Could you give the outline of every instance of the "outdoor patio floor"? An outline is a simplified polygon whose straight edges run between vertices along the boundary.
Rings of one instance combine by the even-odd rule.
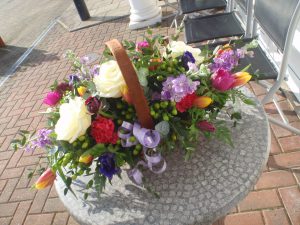
[[[127,17],[70,33],[57,24],[43,41],[22,65],[18,71],[5,82],[0,91],[0,221],[1,225],[15,224],[38,225],[66,225],[77,224],[74,219],[70,216],[58,198],[54,187],[39,191],[29,189],[37,178],[37,175],[30,180],[27,179],[28,169],[33,169],[41,162],[45,162],[45,158],[41,158],[43,152],[38,150],[32,153],[20,151],[14,152],[10,147],[10,142],[15,136],[18,130],[23,129],[35,130],[43,127],[47,118],[39,113],[47,108],[41,102],[55,79],[61,80],[71,73],[70,66],[67,60],[62,57],[66,50],[70,49],[80,56],[92,52],[101,53],[104,48],[104,42],[114,38],[121,40],[128,39],[135,41],[143,40],[141,36],[146,30],[131,31],[127,28],[129,20]],[[286,225],[291,224],[300,225],[300,194],[299,190],[300,170],[300,137],[278,127],[272,125],[271,130],[272,135],[270,155],[269,160],[261,177],[251,193],[241,202],[232,211],[224,220],[216,222],[215,224],[238,225]],[[296,115],[291,109],[289,103],[282,95],[278,95],[282,107],[293,125],[300,128],[300,121]],[[168,23],[163,23],[160,28],[153,28],[154,34],[173,35],[174,29],[168,28]],[[260,99],[266,91],[255,83],[251,83],[250,87]],[[273,104],[268,104],[265,111],[275,117],[279,117]]]

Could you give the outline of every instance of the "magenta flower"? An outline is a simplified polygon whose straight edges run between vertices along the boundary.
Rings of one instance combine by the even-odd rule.
[[[50,106],[54,106],[59,102],[61,98],[61,94],[57,91],[51,91],[53,92],[49,92],[45,98],[44,97],[43,103],[48,105]]]
[[[215,132],[216,129],[213,124],[212,124],[207,121],[201,121],[197,123],[197,126],[200,130],[210,132]]]
[[[212,86],[216,89],[220,91],[225,91],[230,90],[235,80],[233,76],[227,71],[223,69],[219,69],[218,71],[213,74],[211,78],[212,82]]]
[[[136,50],[139,51],[141,51],[145,48],[149,48],[150,46],[148,42],[146,41],[141,41],[143,42],[138,42],[136,46]]]

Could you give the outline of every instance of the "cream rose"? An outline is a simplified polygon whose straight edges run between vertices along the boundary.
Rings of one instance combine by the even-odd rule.
[[[69,142],[70,143],[74,142],[78,137],[84,135],[91,124],[91,115],[89,114],[85,105],[85,100],[80,97],[76,97],[73,99],[69,99],[69,103],[65,103],[60,106],[60,111],[59,109],[60,117],[55,127],[55,132],[57,135],[57,140],[64,140]]]
[[[100,66],[100,70],[99,75],[94,77],[94,82],[97,90],[99,94],[99,96],[103,97],[112,98],[117,98],[122,96],[121,90],[123,89],[126,84],[122,74],[116,61],[112,60],[109,61],[104,63]]]
[[[204,57],[199,55],[201,54],[201,50],[198,48],[194,48],[190,46],[185,44],[184,42],[180,41],[173,41],[168,45],[168,49],[172,51],[171,53],[171,57],[174,58],[181,56],[182,56],[185,51],[190,51],[195,59],[197,65],[198,65],[203,61]]]

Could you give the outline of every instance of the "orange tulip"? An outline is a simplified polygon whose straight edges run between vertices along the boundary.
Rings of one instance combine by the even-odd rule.
[[[128,88],[129,87],[125,86],[121,89],[122,96],[125,101],[129,104],[132,104],[132,100],[129,94]]]
[[[152,71],[156,70],[161,63],[163,61],[159,58],[153,58],[155,59],[150,59],[150,65],[148,69],[151,71]]]
[[[212,99],[210,97],[206,96],[201,96],[199,97],[198,97],[194,100],[193,105],[196,107],[203,109],[207,107],[212,103]]]
[[[246,84],[252,77],[248,72],[239,72],[234,74],[233,73],[234,79],[234,81],[232,85],[232,88]]]
[[[81,157],[80,155],[79,161],[80,163],[89,164],[93,161],[93,156],[89,155],[82,155]]]
[[[55,171],[54,171],[50,168],[48,168],[39,178],[36,182],[34,186],[35,188],[41,190],[39,189],[43,189],[47,187],[48,186],[52,185],[55,179],[56,179],[56,175]]]
[[[87,89],[86,87],[82,86],[81,86],[77,88],[77,90],[80,96],[82,97],[85,93]]]

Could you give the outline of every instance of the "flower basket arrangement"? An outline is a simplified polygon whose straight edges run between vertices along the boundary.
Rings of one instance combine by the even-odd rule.
[[[126,41],[122,45],[116,39],[106,43],[107,47],[103,54],[103,59],[100,64],[90,65],[87,57],[78,58],[70,51],[65,55],[72,61],[73,73],[62,83],[55,82],[43,102],[49,106],[46,112],[48,116],[48,126],[32,134],[27,131],[19,131],[21,138],[13,140],[12,144],[15,149],[23,148],[27,151],[32,151],[36,148],[46,148],[49,167],[43,173],[35,184],[35,188],[42,189],[52,184],[58,174],[66,184],[65,193],[72,190],[72,181],[79,176],[90,176],[91,180],[87,183],[86,188],[94,188],[101,194],[107,182],[112,180],[113,176],[120,175],[123,165],[130,164],[130,169],[126,172],[133,182],[139,185],[143,185],[143,178],[142,169],[147,169],[157,174],[163,173],[168,167],[163,155],[179,150],[185,152],[185,160],[189,159],[199,143],[201,136],[212,139],[221,139],[231,146],[230,130],[223,121],[219,121],[217,117],[219,112],[224,109],[229,101],[236,105],[242,102],[246,104],[254,104],[238,89],[251,79],[251,75],[246,72],[247,68],[241,71],[236,70],[240,59],[247,54],[252,55],[250,49],[256,46],[255,41],[236,50],[234,45],[219,46],[212,51],[193,48],[179,41],[172,41],[162,36],[155,36],[150,38],[145,36],[145,41],[137,43]],[[241,118],[237,107],[227,112],[234,122]]]

